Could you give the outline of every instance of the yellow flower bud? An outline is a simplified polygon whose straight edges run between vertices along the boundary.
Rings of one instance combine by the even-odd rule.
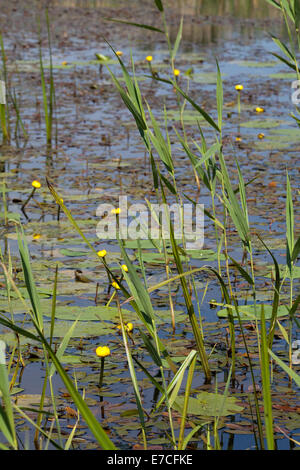
[[[107,252],[104,248],[103,250],[101,250],[97,252],[98,256],[102,258],[106,256]]]
[[[41,183],[39,181],[35,180],[33,181],[32,182],[32,186],[37,189],[39,189],[41,187]]]
[[[242,91],[243,89],[243,85],[239,84],[235,86],[235,89],[238,91]]]
[[[110,355],[110,351],[109,347],[105,346],[101,347],[100,345],[96,350],[96,354],[98,357],[102,357],[102,358],[106,357]]]
[[[180,70],[176,69],[174,69],[174,76],[179,76],[180,74]]]
[[[120,208],[115,208],[117,209],[112,209],[111,212],[111,214],[120,214],[121,210]]]
[[[124,264],[120,267],[126,272],[128,272],[128,267]]]
[[[150,62],[154,59],[153,58],[151,55],[148,55],[146,58],[147,61]]]

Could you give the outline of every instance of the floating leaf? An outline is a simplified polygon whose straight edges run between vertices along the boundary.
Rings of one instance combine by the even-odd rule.
[[[60,250],[60,252],[63,256],[74,257],[78,257],[87,256],[90,254],[86,251],[82,251],[69,249],[67,249],[64,248]]]
[[[281,125],[285,122],[281,120],[271,119],[266,119],[264,120],[252,120],[241,124],[241,127],[252,128],[268,129],[280,126]]]
[[[260,320],[261,314],[261,304],[256,304],[256,312],[254,304],[250,304],[248,305],[244,305],[239,307],[239,311],[240,319],[245,321],[248,320],[256,320],[254,319]],[[289,311],[287,306],[281,305],[278,309],[277,313],[277,317],[287,316]],[[265,319],[270,319],[272,315],[272,305],[264,304]],[[228,318],[228,312],[226,308],[225,308],[218,311],[217,314],[220,318]],[[233,307],[232,312],[233,318],[237,319],[237,315]]]
[[[242,67],[259,68],[265,68],[274,67],[278,65],[278,63],[274,61],[270,62],[265,61],[259,62],[261,61],[255,61],[239,60],[235,60],[237,61],[233,61],[230,63],[238,65]]]
[[[225,397],[221,394],[207,392],[203,391],[204,392],[199,393],[196,398],[192,397],[189,398],[188,407],[188,414],[191,414],[201,416],[227,416],[240,413],[244,408],[237,404],[237,399],[233,397]],[[179,396],[174,403],[173,406],[177,411],[181,411],[183,406],[184,400],[184,396]]]

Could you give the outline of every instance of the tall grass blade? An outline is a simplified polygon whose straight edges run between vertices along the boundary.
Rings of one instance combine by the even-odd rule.
[[[222,80],[218,61],[216,61],[217,67],[217,80],[216,97],[217,101],[218,121],[218,127],[221,133],[222,129],[222,124],[223,104],[223,91]]]
[[[139,23],[132,22],[130,21],[113,18],[103,17],[102,19],[106,21],[115,22],[129,25],[145,29],[149,29],[148,30],[157,32],[165,34],[164,33],[164,31],[158,28],[154,27],[153,26]]]
[[[147,448],[146,432],[144,414],[141,397],[140,395],[139,388],[133,363],[131,353],[128,342],[127,334],[124,325],[124,321],[122,313],[121,307],[118,299],[117,302],[119,313],[122,332],[124,344],[126,352],[128,364],[135,395],[140,421],[142,427],[142,431],[144,446],[145,451]]]
[[[170,382],[170,383],[167,389],[167,394],[168,398],[170,398],[172,393],[177,385],[176,392],[176,394],[173,393],[172,397],[172,401],[170,400],[171,407],[176,400],[177,396],[179,390],[178,383],[181,384],[183,379],[184,374],[186,369],[190,364],[194,358],[197,354],[197,351],[193,350],[192,350],[181,365],[180,367]],[[158,402],[155,408],[157,411],[159,408],[166,399],[166,395],[163,395]]]
[[[264,407],[265,424],[267,445],[269,450],[274,450],[275,448],[273,429],[272,401],[271,396],[270,378],[269,365],[268,344],[266,328],[264,311],[264,307],[262,304],[261,311],[261,348],[260,352],[262,383],[262,391],[263,395]]]
[[[191,388],[193,379],[196,362],[196,355],[195,355],[190,365],[187,380],[184,398],[183,412],[181,418],[180,430],[178,442],[178,450],[182,450],[183,445],[184,441],[184,436],[185,426],[187,415],[188,406]]]
[[[278,263],[275,257],[261,238],[257,233],[258,237],[267,250],[271,257],[272,257],[275,269],[275,278],[274,291],[272,307],[272,311],[269,330],[268,337],[268,343],[269,347],[273,347],[272,346],[276,324],[278,307],[279,306],[280,294],[280,272]]]
[[[0,392],[2,400],[3,407],[0,402],[0,429],[11,447],[17,451],[17,441],[16,434],[13,411],[11,402],[11,398],[9,388],[8,374],[6,366],[5,351],[5,345],[4,341],[0,341]]]
[[[187,311],[194,335],[205,376],[208,383],[211,379],[211,372],[209,366],[207,355],[205,350],[203,338],[196,317],[191,297],[185,277],[181,277],[180,280]],[[170,237],[174,259],[179,274],[183,274],[183,269],[177,244],[175,240],[173,226],[170,218],[168,214],[167,214],[169,225]],[[161,191],[162,195],[163,203],[166,204],[166,199],[161,179]]]
[[[164,10],[163,4],[162,0],[154,0],[155,4],[160,12],[163,12]]]
[[[172,52],[171,57],[172,61],[176,56],[182,37],[183,19],[182,17],[181,19],[179,29],[176,38]]]

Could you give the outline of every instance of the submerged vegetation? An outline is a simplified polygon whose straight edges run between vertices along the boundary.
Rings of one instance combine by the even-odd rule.
[[[7,211],[5,178],[2,187],[4,236],[1,248],[1,284],[0,413],[1,449],[18,449],[34,444],[36,449],[65,449],[76,448],[129,449],[224,449],[224,428],[230,436],[227,448],[233,448],[234,434],[251,436],[251,444],[243,440],[240,447],[275,450],[281,437],[286,438],[286,448],[299,446],[299,408],[296,389],[300,386],[297,331],[299,327],[299,267],[300,241],[295,210],[295,196],[288,171],[284,171],[285,189],[285,239],[273,246],[263,237],[253,221],[247,193],[257,180],[244,174],[238,156],[229,164],[224,129],[229,112],[225,109],[222,71],[217,59],[214,79],[216,100],[213,109],[204,108],[190,90],[193,70],[184,71],[176,60],[182,39],[183,19],[173,40],[170,35],[164,1],[153,0],[160,17],[160,28],[109,17],[106,21],[121,23],[120,27],[141,28],[158,35],[167,44],[168,60],[160,69],[151,50],[144,60],[144,77],[176,100],[176,108],[153,109],[150,100],[144,97],[142,81],[132,54],[128,67],[121,51],[115,51],[111,40],[106,41],[110,55],[97,54],[92,64],[109,73],[111,86],[116,90],[138,133],[152,177],[150,185],[154,202],[144,194],[150,214],[155,205],[188,204],[195,206],[204,199],[205,232],[209,234],[210,245],[190,251],[183,233],[178,239],[172,217],[166,213],[169,238],[152,239],[149,234],[137,240],[126,240],[119,236],[117,251],[111,251],[103,242],[89,236],[91,221],[82,221],[68,207],[68,198],[49,173],[44,182],[38,174],[21,202],[22,213],[34,200],[40,212],[53,201],[61,253],[76,269],[74,278],[93,302],[74,305],[71,299],[77,287],[65,281],[66,267],[49,256],[46,277],[43,265],[34,273],[34,258],[30,253],[28,241],[40,241],[39,221],[32,222],[33,236],[28,236],[18,214]],[[44,113],[45,141],[49,152],[57,152],[58,119],[51,40],[51,20],[46,12],[49,65],[44,64],[40,39],[38,61]],[[282,13],[287,29],[289,44],[272,37],[281,52],[272,54],[299,77],[297,48],[300,44],[299,31],[300,10],[293,0],[265,0]],[[2,69],[7,91],[7,105],[0,105],[3,146],[12,139],[10,110],[15,109],[15,139],[27,142],[31,134],[23,125],[21,108],[7,78],[3,39],[1,35]],[[232,90],[236,109],[237,145],[242,143],[241,128],[272,129],[275,120],[242,122],[241,117],[244,108],[243,83],[233,83]],[[19,379],[30,362],[43,362],[43,376],[38,394],[24,394]],[[177,155],[184,155],[185,163],[190,165],[192,192],[181,184]],[[203,313],[205,301],[217,316],[218,322],[208,322]],[[6,241],[15,240],[19,255],[19,269]],[[95,266],[100,280],[91,279],[83,273],[87,266]],[[64,239],[70,228],[81,239],[81,249],[72,240]],[[120,227],[122,210],[117,206],[110,214]],[[260,118],[266,109],[258,104],[254,110]],[[286,254],[279,259],[275,253],[279,244]],[[300,116],[293,114],[295,125],[300,126]],[[213,283],[215,298],[211,298],[209,288]],[[115,163],[122,172],[122,157]],[[118,414],[106,416],[106,409]],[[59,67],[69,68],[65,60]],[[119,365],[125,360],[128,370]],[[261,131],[259,141],[266,142]],[[160,267],[158,276],[152,267]],[[101,144],[110,145],[104,137]]]

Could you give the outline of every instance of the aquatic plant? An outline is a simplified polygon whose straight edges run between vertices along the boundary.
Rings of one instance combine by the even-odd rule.
[[[55,90],[53,69],[52,50],[51,42],[50,25],[50,21],[49,16],[47,8],[45,12],[46,19],[46,23],[48,40],[49,58],[50,62],[49,71],[49,93],[47,93],[47,87],[46,83],[45,70],[43,60],[41,42],[41,36],[40,19],[38,19],[39,46],[39,54],[40,74],[42,90],[43,101],[44,107],[44,113],[46,133],[46,140],[47,144],[51,146],[52,140],[53,126],[53,122],[56,104],[55,95]]]

